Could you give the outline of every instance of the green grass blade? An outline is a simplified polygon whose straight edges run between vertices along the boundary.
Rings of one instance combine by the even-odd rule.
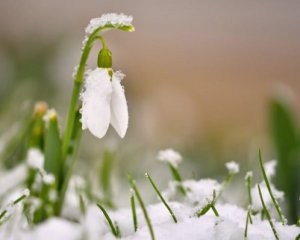
[[[179,191],[184,195],[186,195],[186,191],[184,187],[182,186],[181,181],[182,183],[182,178],[177,168],[178,167],[176,167],[169,163],[168,166],[169,164],[169,168],[171,172],[173,179],[177,182],[178,182],[179,185],[178,186]]]
[[[138,224],[137,219],[136,210],[135,201],[134,194],[132,194],[130,199],[132,212],[133,219],[134,231],[136,232],[138,228]]]
[[[117,237],[119,236],[118,232],[119,232],[115,226],[114,225],[111,219],[105,209],[99,204],[97,204],[97,205],[102,212],[106,219],[109,225],[114,236]]]
[[[115,153],[111,151],[106,150],[103,155],[102,162],[101,167],[100,165],[99,184],[100,186],[103,193],[103,194],[108,202],[111,202],[110,206],[111,204],[113,207],[112,200],[112,195],[111,188],[112,190],[111,183],[111,176],[113,164],[115,157]]]
[[[167,203],[162,195],[158,189],[150,175],[147,173],[145,174],[146,176],[150,182],[152,186],[163,203],[171,215],[175,223],[177,223],[177,219],[174,213],[170,207]]]
[[[298,187],[300,183],[300,163],[299,159],[300,149],[300,139],[299,128],[296,123],[296,119],[288,103],[281,98],[276,98],[271,102],[270,109],[270,118],[271,134],[277,155],[278,162],[276,178],[276,185],[285,192],[285,196],[288,202],[289,219],[296,223],[298,213],[300,215],[300,207],[298,203],[298,198],[300,194],[300,188]]]
[[[260,198],[265,214],[266,215],[272,230],[274,235],[276,239],[277,240],[279,240],[279,238],[277,234],[277,232],[272,221],[270,214],[264,202],[260,186],[258,183],[258,189]]]
[[[150,218],[149,217],[145,206],[138,189],[136,185],[135,181],[130,174],[129,176],[128,174],[128,179],[131,186],[133,190],[134,191],[138,201],[140,205],[146,221],[147,225],[148,226],[151,237],[152,240],[155,240],[155,237],[153,229]]]
[[[261,169],[263,176],[265,182],[269,193],[273,203],[276,209],[278,216],[280,220],[283,225],[285,224],[284,219],[278,204],[275,198],[270,185],[269,181],[265,172],[265,171],[262,160],[261,151],[260,149],[259,151],[259,161]]]
[[[54,175],[58,185],[62,184],[61,183],[62,170],[61,147],[61,141],[58,123],[57,116],[55,112],[51,112],[49,117],[48,128],[46,132],[45,141],[45,150],[44,148],[45,156],[45,160],[44,167],[46,171],[46,172],[51,173]]]

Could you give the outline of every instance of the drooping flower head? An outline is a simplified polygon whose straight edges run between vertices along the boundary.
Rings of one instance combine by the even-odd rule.
[[[110,124],[111,124],[120,136],[122,138],[125,136],[128,125],[128,108],[123,87],[120,83],[125,76],[121,71],[114,72],[110,69],[102,68],[97,68],[94,70],[89,72],[85,81],[84,90],[81,95],[82,105],[81,113],[82,115],[82,129],[89,129],[92,134],[101,139],[106,133]]]

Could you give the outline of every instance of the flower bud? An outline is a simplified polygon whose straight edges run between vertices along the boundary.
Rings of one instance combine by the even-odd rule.
[[[101,68],[111,68],[112,66],[112,55],[109,49],[105,48],[101,49],[101,50],[98,55],[98,67]]]

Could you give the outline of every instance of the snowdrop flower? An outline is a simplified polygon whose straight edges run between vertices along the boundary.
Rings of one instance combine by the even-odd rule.
[[[81,95],[82,107],[81,111],[82,117],[82,129],[88,129],[95,137],[102,138],[106,133],[110,123],[122,139],[125,135],[128,127],[128,109],[123,87],[122,88],[121,81],[125,76],[121,71],[114,72],[110,69],[104,68],[96,68],[96,69],[88,73],[85,83],[84,90]]]
[[[231,174],[237,174],[239,171],[239,164],[235,163],[237,162],[232,161],[231,162],[227,162],[225,165],[230,175]]]
[[[167,149],[165,150],[159,151],[157,158],[160,161],[168,163],[175,167],[177,167],[182,161],[182,156],[177,152],[172,149]]]

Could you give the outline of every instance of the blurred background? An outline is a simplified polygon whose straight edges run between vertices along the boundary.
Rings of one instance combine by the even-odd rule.
[[[71,77],[74,66],[78,64],[85,28],[91,18],[107,12],[120,12],[133,15],[136,31],[130,34],[116,31],[112,31],[105,34],[106,41],[113,54],[114,68],[122,70],[127,76],[123,82],[128,100],[130,115],[129,130],[124,142],[111,129],[108,136],[100,141],[85,131],[84,145],[81,150],[82,166],[95,161],[102,156],[103,148],[118,149],[120,171],[138,171],[142,177],[144,171],[152,171],[155,177],[169,178],[165,168],[154,161],[157,151],[167,147],[171,147],[181,151],[186,161],[181,170],[186,177],[226,174],[223,165],[225,161],[234,160],[240,162],[244,172],[249,168],[258,168],[257,159],[258,147],[262,148],[266,161],[277,156],[272,149],[269,124],[269,107],[272,97],[279,91],[288,98],[295,115],[299,114],[300,78],[300,1],[201,1],[197,0],[183,1],[176,0],[160,1],[135,1],[131,0],[83,1],[76,0],[50,1],[21,0],[17,1],[1,0],[0,5],[0,114],[1,118],[0,129],[2,136],[13,130],[15,125],[26,114],[31,113],[34,101],[43,100],[60,113],[60,120],[63,127],[73,82]],[[89,68],[95,68],[98,51],[94,50],[89,59]]]

